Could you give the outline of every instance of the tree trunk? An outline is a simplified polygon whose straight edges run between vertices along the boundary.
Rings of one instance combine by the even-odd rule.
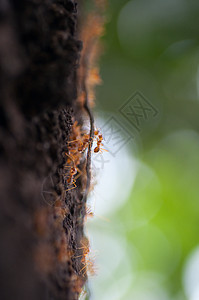
[[[67,159],[65,154],[74,118],[80,121],[83,112],[76,102],[77,87],[76,76],[82,44],[76,37],[77,7],[74,1],[70,0],[2,0],[0,4],[0,87],[1,91],[0,102],[0,183],[1,194],[0,213],[0,264],[1,270],[0,287],[0,300],[25,300],[66,299],[73,300],[77,299],[87,276],[82,274],[81,241],[85,239],[83,231],[83,221],[85,213],[85,203],[83,199],[83,177],[79,177],[77,188],[66,189],[63,179],[64,165]]]

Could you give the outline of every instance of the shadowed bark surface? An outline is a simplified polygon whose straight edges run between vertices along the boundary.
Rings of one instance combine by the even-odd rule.
[[[81,117],[82,112],[75,102],[77,91],[76,75],[82,44],[76,37],[77,9],[76,1],[62,0],[31,0],[27,1],[3,0],[0,4],[0,151],[0,188],[1,192],[0,215],[0,266],[1,270],[0,281],[0,298],[8,300],[13,299],[60,299],[77,299],[86,277],[80,275],[82,264],[80,258],[73,258],[74,254],[81,257],[81,241],[84,237],[83,228],[83,220],[85,213],[85,205],[83,201],[82,176],[78,181],[78,187],[67,191],[65,184],[63,167],[66,162],[67,141],[70,135],[73,118],[77,119]]]

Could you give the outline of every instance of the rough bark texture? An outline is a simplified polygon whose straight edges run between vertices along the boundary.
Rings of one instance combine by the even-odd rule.
[[[81,260],[76,256],[81,256],[81,241],[84,237],[83,230],[83,220],[85,209],[83,202],[82,181],[81,176],[77,188],[67,191],[63,178],[63,166],[66,161],[67,142],[70,134],[73,117],[82,116],[75,102],[76,96],[76,73],[82,44],[76,37],[77,8],[75,1],[65,0],[2,0],[0,4],[0,151],[0,188],[1,192],[0,213],[0,300],[66,299],[76,300],[85,281],[85,277],[80,275],[82,265]]]

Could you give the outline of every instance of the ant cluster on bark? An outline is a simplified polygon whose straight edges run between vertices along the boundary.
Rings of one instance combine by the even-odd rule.
[[[81,264],[84,265],[80,268],[79,273],[79,274],[84,277],[88,272],[91,275],[95,275],[96,272],[94,262],[94,258],[91,257],[89,240],[85,237],[84,237],[82,242],[81,240],[81,247],[75,249],[81,251],[81,254],[76,256],[73,256],[73,259],[81,258]]]
[[[94,137],[92,137],[88,134],[81,131],[81,126],[77,124],[79,122],[75,121],[72,127],[72,133],[70,139],[70,140],[67,144],[68,150],[65,154],[67,158],[66,162],[64,166],[64,176],[65,186],[67,186],[66,192],[67,191],[71,190],[77,187],[76,181],[81,175],[85,175],[83,171],[80,170],[79,165],[80,165],[86,151],[89,151],[89,145],[90,145],[96,142],[96,144],[93,150],[91,148],[91,152],[98,153],[102,151],[102,150],[107,151],[107,150],[101,148],[103,145],[103,136],[99,131],[98,129],[94,130]]]
[[[92,177],[91,172],[91,156],[108,150],[103,149],[103,136],[99,130],[94,126],[94,118],[92,110],[95,102],[95,86],[101,84],[102,81],[99,74],[98,60],[103,50],[100,39],[104,33],[105,15],[107,4],[107,0],[93,0],[94,7],[87,15],[84,19],[79,34],[80,38],[83,42],[83,48],[81,52],[81,56],[79,62],[79,67],[77,73],[77,105],[82,109],[82,113],[87,115],[87,119],[90,123],[89,130],[84,131],[83,126],[76,121],[73,124],[71,134],[67,143],[67,151],[64,152],[65,162],[63,170],[64,190],[67,192],[79,187],[77,190],[84,191],[81,200],[81,218],[93,217],[93,213],[90,208],[86,208],[87,196],[91,189],[91,181]],[[75,278],[75,291],[81,292],[82,280],[84,281],[87,274],[91,275],[95,275],[94,260],[90,252],[90,247],[88,239],[87,239],[84,234],[82,240],[77,244],[79,248],[72,247],[75,251],[75,255],[70,257],[76,262],[80,262],[80,266],[75,270],[79,276],[77,281]]]

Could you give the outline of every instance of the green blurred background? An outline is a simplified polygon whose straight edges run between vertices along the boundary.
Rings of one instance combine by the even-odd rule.
[[[100,62],[101,76],[104,84],[97,88],[97,101],[96,112],[102,125],[110,116],[114,116],[133,137],[106,165],[101,174],[109,179],[104,182],[99,182],[97,193],[101,193],[101,198],[93,194],[90,201],[95,203],[97,217],[88,223],[88,232],[93,248],[97,249],[96,262],[98,275],[90,280],[91,299],[116,300],[199,300],[199,294],[199,218],[199,112],[199,0],[137,0],[127,1],[116,0],[108,2],[106,34],[103,38],[105,50]],[[139,133],[118,111],[137,90],[158,110],[156,118],[149,114],[146,120],[140,119],[140,129]]]

